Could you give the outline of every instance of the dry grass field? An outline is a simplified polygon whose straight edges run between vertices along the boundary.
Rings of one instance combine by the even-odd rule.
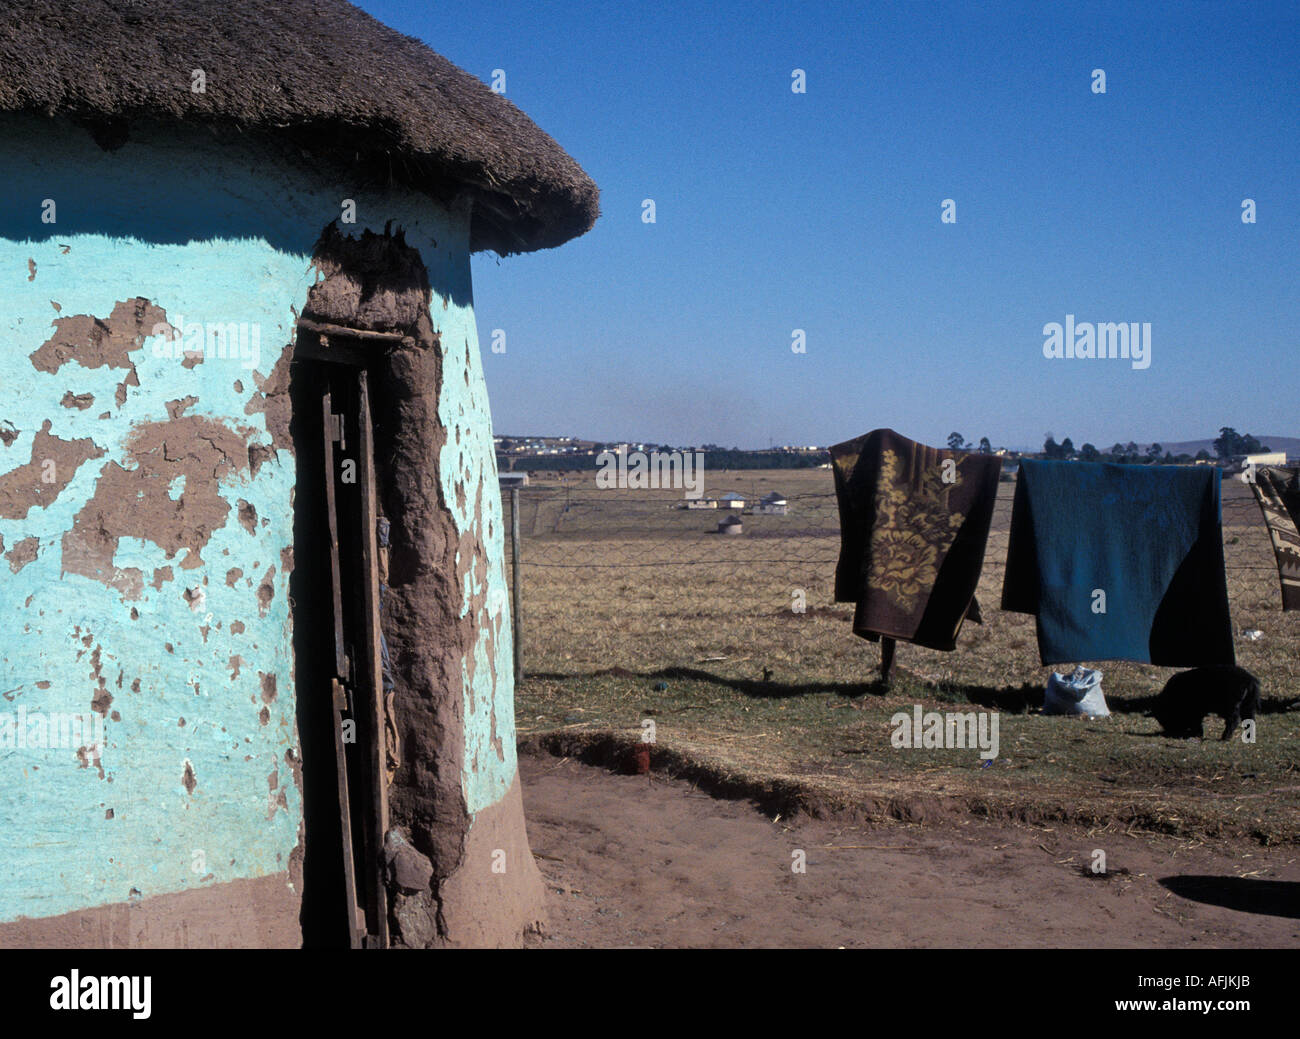
[[[706,494],[782,492],[791,502],[788,516],[744,515],[744,534],[730,538],[712,532],[724,512],[676,510],[680,490],[597,490],[592,474],[535,479],[522,493],[525,682],[516,695],[519,734],[562,751],[615,758],[639,739],[645,719],[655,721],[655,766],[697,778],[719,791],[756,796],[773,810],[870,819],[934,820],[961,812],[1045,824],[1053,819],[1103,830],[1152,831],[1191,839],[1244,838],[1270,844],[1300,843],[1300,613],[1283,614],[1268,536],[1247,486],[1224,481],[1224,537],[1238,661],[1262,680],[1265,701],[1256,743],[1166,740],[1145,712],[1172,669],[1125,663],[1081,661],[1102,668],[1110,719],[1081,720],[1037,714],[1049,669],[1039,666],[1033,617],[998,610],[1013,485],[1002,483],[979,592],[986,624],[964,626],[956,652],[942,653],[899,644],[894,685],[886,691],[875,682],[880,650],[850,632],[851,605],[832,602],[833,571],[839,548],[838,517],[829,470],[710,473]],[[986,768],[975,750],[899,750],[890,745],[891,716],[916,704],[927,710],[997,709],[1000,723],[1000,755]]]

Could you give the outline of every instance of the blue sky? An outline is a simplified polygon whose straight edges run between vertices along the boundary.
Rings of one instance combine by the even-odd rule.
[[[1041,445],[1045,432],[1099,444],[1212,437],[1222,424],[1261,435],[1300,436],[1300,103],[1300,4],[1049,4],[636,2],[415,3],[408,0],[361,0],[365,9],[486,81],[504,69],[507,95],[576,158],[602,189],[602,217],[590,233],[558,249],[500,260],[492,253],[474,258],[475,302],[496,431],[755,447],[774,443],[829,444],[883,425],[935,444],[952,431],[1010,446]],[[1070,313],[1079,321],[1151,322],[1152,366],[1141,372],[1122,360],[1046,360],[1042,327]],[[507,332],[504,355],[485,348],[495,328]],[[957,223],[940,223],[941,201],[956,201]],[[1256,200],[1258,223],[1241,223],[1244,198]],[[793,69],[806,70],[807,93],[791,92]],[[791,352],[793,329],[806,330],[807,353]],[[1106,94],[1092,93],[1092,69],[1105,69]],[[642,199],[656,201],[656,223],[642,223]]]

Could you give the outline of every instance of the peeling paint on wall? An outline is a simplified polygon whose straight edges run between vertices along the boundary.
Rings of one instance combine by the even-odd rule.
[[[73,479],[84,462],[102,457],[105,452],[89,437],[65,440],[51,433],[52,421],[46,418],[32,439],[30,460],[25,464],[0,474],[0,519],[23,520],[33,508],[45,508],[55,501]]]
[[[192,183],[190,198],[159,196],[155,186],[174,159],[83,151],[74,129],[64,143],[42,122],[47,148],[6,131],[0,159],[18,191],[35,184],[79,202],[88,226],[47,228],[0,202],[0,260],[31,257],[40,277],[1,286],[0,328],[8,349],[0,361],[0,531],[10,549],[0,570],[0,611],[15,620],[0,641],[0,688],[24,687],[28,712],[90,714],[103,722],[104,745],[34,748],[0,747],[0,780],[11,793],[0,806],[0,837],[7,869],[0,883],[0,921],[47,916],[125,900],[133,888],[144,897],[283,872],[298,840],[301,806],[293,771],[297,742],[293,695],[263,703],[258,673],[291,674],[291,629],[284,574],[272,574],[269,594],[226,584],[226,571],[279,555],[292,545],[293,457],[280,429],[267,429],[267,395],[253,387],[270,384],[310,281],[306,256],[253,237],[227,241],[227,227],[279,219],[281,184],[252,184],[209,145],[210,167]],[[178,313],[191,322],[255,321],[270,349],[251,370],[235,358],[171,356],[166,331]],[[89,218],[112,220],[122,198],[151,199],[151,206],[133,205],[131,237],[99,232]],[[207,231],[168,242],[167,225],[192,220],[198,195],[211,199]],[[270,523],[247,532],[236,520],[240,500]],[[276,813],[267,816],[267,774],[277,773]]]
[[[1,287],[0,331],[10,349],[0,360],[0,538],[9,549],[0,572],[0,611],[18,621],[0,644],[0,689],[20,688],[30,709],[89,712],[104,720],[105,744],[34,752],[0,746],[0,782],[17,794],[0,802],[0,836],[9,873],[0,881],[0,921],[39,916],[277,873],[285,869],[299,839],[301,813],[288,587],[292,558],[294,472],[288,392],[295,317],[316,280],[309,258],[321,229],[337,216],[340,198],[356,198],[361,230],[399,226],[425,263],[433,293],[428,314],[411,317],[434,324],[445,373],[436,407],[447,434],[435,467],[457,536],[460,613],[471,641],[459,667],[464,721],[462,792],[471,816],[500,801],[515,777],[513,695],[500,499],[469,284],[468,209],[445,210],[403,188],[373,194],[248,144],[219,146],[208,134],[138,130],[121,150],[105,154],[74,128],[61,135],[45,120],[0,119],[0,158],[10,189],[0,199],[0,270],[30,272]],[[176,330],[248,322],[260,326],[260,358],[198,353]],[[42,226],[27,198],[64,197],[57,228]],[[182,167],[192,172],[183,183],[165,173]]]
[[[462,535],[461,552],[469,560],[464,579],[462,614],[473,617],[477,637],[462,663],[465,694],[465,756],[476,767],[467,771],[465,784],[468,809],[474,814],[503,799],[517,771],[512,653],[513,641],[505,579],[502,507],[487,398],[476,330],[471,314],[463,316],[455,305],[444,311],[445,370],[463,371],[464,378],[445,379],[438,412],[449,433],[439,464],[444,494]],[[456,334],[448,335],[445,326],[456,317]]]

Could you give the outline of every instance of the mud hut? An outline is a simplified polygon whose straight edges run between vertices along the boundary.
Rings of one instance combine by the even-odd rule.
[[[563,150],[508,101],[418,42],[394,32],[342,0],[69,0],[5,3],[0,4],[0,297],[0,616],[0,783],[0,946],[494,945],[515,943],[541,916],[541,884],[527,844],[516,768],[511,643],[496,462],[472,304],[470,254],[487,249],[505,255],[556,246],[590,229],[599,211],[596,186]]]

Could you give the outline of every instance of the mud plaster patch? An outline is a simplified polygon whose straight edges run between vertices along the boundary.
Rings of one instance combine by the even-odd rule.
[[[252,477],[256,478],[260,469],[267,461],[277,459],[279,454],[274,447],[258,444],[249,445],[250,469]]]
[[[278,773],[272,773],[270,779],[275,781],[275,785],[271,786],[268,802],[267,821],[273,819],[277,810],[288,810],[286,791],[278,788]]]
[[[293,446],[290,434],[291,401],[289,392],[293,354],[293,344],[287,344],[273,367],[269,376],[264,378],[256,370],[251,374],[258,390],[244,408],[246,416],[263,413],[267,431],[271,438],[271,447],[259,447],[259,465],[266,460],[267,454],[282,448],[292,453]]]
[[[299,812],[297,841],[290,855],[289,864],[290,882],[295,891],[302,891],[306,840],[305,813]],[[303,787],[301,762],[294,747],[285,750],[284,760],[291,772],[295,788],[301,797]]]
[[[91,655],[91,661],[92,669],[89,676],[96,682],[90,708],[103,717],[107,718],[109,709],[113,702],[113,698],[107,687],[107,682],[103,675],[102,662],[102,647],[97,643]]]
[[[243,621],[233,621],[230,625],[230,633],[234,635],[242,634],[246,631]]]
[[[115,393],[115,403],[120,408],[125,404],[127,397],[127,391],[128,387],[139,387],[140,384],[135,369],[132,368],[121,383],[117,387]]]
[[[11,571],[16,574],[37,558],[39,543],[39,537],[28,537],[17,542],[5,556],[9,563]],[[3,550],[3,542],[0,540],[0,550]]]
[[[243,569],[236,567],[229,570],[226,575],[225,582],[228,587],[234,588],[237,582],[243,575]]]
[[[187,395],[186,397],[165,402],[165,407],[169,418],[174,420],[182,417],[185,411],[198,402],[198,397],[191,395]]]
[[[392,232],[389,224],[382,235],[365,229],[359,239],[344,235],[333,222],[323,232],[313,251],[313,265],[318,279],[310,290],[303,316],[370,331],[417,330],[422,322],[428,323],[432,295],[426,270],[418,251],[406,244],[403,231]]]
[[[255,507],[250,503],[243,499],[239,499],[237,503],[238,507],[238,520],[241,526],[251,535],[256,535],[257,513]]]
[[[62,571],[84,576],[129,593],[143,578],[139,570],[118,570],[113,562],[120,537],[132,537],[153,542],[171,559],[182,549],[188,550],[180,563],[182,570],[202,566],[201,552],[215,530],[225,525],[231,504],[220,494],[219,481],[249,468],[246,439],[220,422],[193,415],[174,420],[140,425],[133,430],[127,446],[127,459],[136,466],[127,470],[112,460],[102,469],[93,494],[74,519],[73,527],[64,534],[62,544]],[[179,477],[184,477],[185,493],[173,501],[169,489]]]
[[[73,394],[69,389],[60,400],[61,407],[70,408],[74,408],[80,410],[86,410],[93,406],[94,400],[94,395],[89,393],[79,394]]]
[[[75,362],[85,368],[107,367],[134,370],[129,354],[142,346],[146,338],[166,328],[166,334],[172,334],[165,312],[142,297],[116,303],[109,317],[105,319],[83,314],[57,318],[53,321],[55,332],[45,343],[30,355],[31,364],[39,371],[54,374],[66,363]]]
[[[172,566],[166,566],[159,568],[155,568],[151,585],[157,590],[161,590],[162,584],[166,581],[172,581],[174,578],[174,572]]]
[[[264,703],[268,705],[272,704],[276,700],[277,694],[277,676],[273,673],[265,673],[258,671],[261,689],[261,697]]]
[[[274,598],[275,593],[274,580],[276,573],[276,568],[273,564],[267,570],[257,588],[256,594],[258,601],[259,616],[265,616]]]
[[[105,779],[105,773],[98,746],[81,746],[75,752],[81,768],[89,768],[92,760],[97,770],[99,779]]]
[[[30,461],[0,475],[0,519],[24,519],[33,507],[47,508],[66,488],[86,461],[102,457],[106,453],[89,437],[69,441],[50,434],[51,422],[47,419],[34,437]]]
[[[192,795],[197,785],[196,775],[192,764],[187,758],[184,763],[184,769],[182,777],[182,783],[188,794]]]
[[[441,495],[441,481],[428,475],[448,436],[437,415],[442,358],[427,342],[392,352],[381,374],[379,392],[392,418],[377,428],[376,460],[385,514],[392,519],[388,588],[381,620],[396,683],[395,698],[403,760],[391,789],[392,820],[409,828],[416,848],[432,860],[438,879],[450,876],[463,860],[468,822],[462,774],[465,747],[462,661],[472,634],[460,616],[462,593],[455,557],[459,542],[452,516]]]

